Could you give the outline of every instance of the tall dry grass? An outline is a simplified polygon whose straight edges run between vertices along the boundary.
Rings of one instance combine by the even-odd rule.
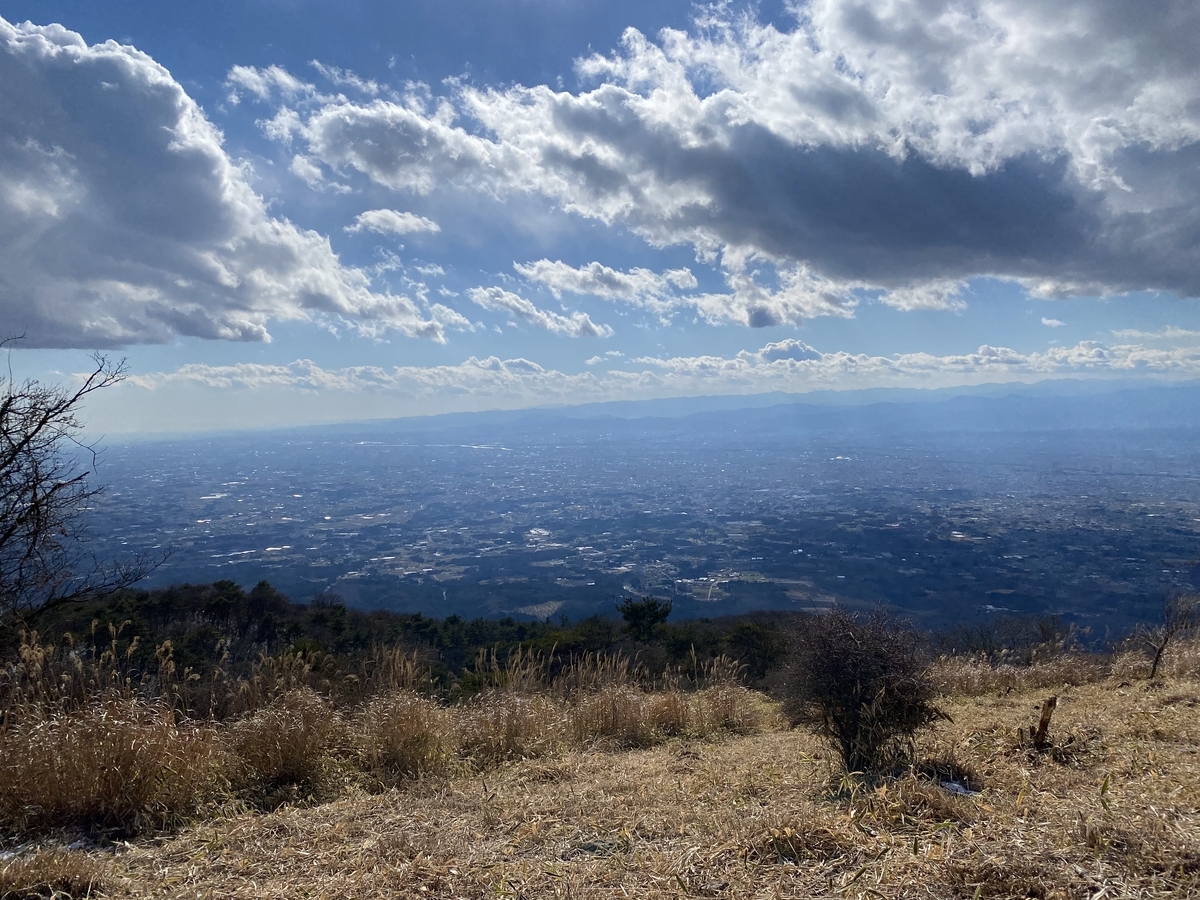
[[[435,701],[408,689],[378,696],[359,709],[355,714],[352,730],[357,742],[356,749],[358,760],[364,770],[386,781],[445,773],[449,768],[457,749],[456,735],[450,712]]]
[[[509,760],[538,758],[552,755],[562,747],[566,724],[565,705],[549,696],[542,694],[493,691],[478,696],[460,706],[452,708],[453,720],[458,752],[477,766],[488,766]]]
[[[578,696],[570,708],[567,720],[568,732],[575,746],[589,746],[619,749],[650,746],[658,735],[672,731],[679,734],[686,727],[688,715],[686,700],[673,693],[660,694],[653,702],[649,695],[630,686],[608,685],[595,692]]]
[[[0,862],[0,900],[32,900],[36,898],[51,898],[58,900],[90,897],[104,886],[106,873],[104,866],[94,858],[78,851],[56,848],[39,851],[27,856],[17,856]]]
[[[176,667],[170,643],[157,648],[150,671],[135,670],[136,643],[114,628],[99,652],[67,642],[55,648],[26,634],[16,657],[0,673],[0,829],[16,834],[66,827],[98,832],[131,834],[167,827],[231,799],[261,807],[333,796],[347,780],[389,786],[406,779],[451,773],[459,767],[486,768],[511,760],[544,758],[583,747],[610,750],[649,746],[676,736],[702,737],[760,727],[767,705],[740,684],[741,666],[729,660],[689,665],[653,678],[636,661],[617,655],[593,654],[569,658],[520,650],[501,660],[495,653],[481,654],[467,680],[474,690],[453,702],[430,695],[428,670],[416,654],[379,646],[351,672],[323,653],[290,653],[261,657],[247,678],[228,679],[219,667],[203,679]]]
[[[1088,684],[1105,679],[1112,673],[1112,658],[1097,654],[1066,653],[1024,665],[990,661],[986,655],[970,656],[947,656],[937,659],[928,669],[929,676],[941,694],[947,696],[979,696],[990,693],[1005,693]]]
[[[1131,638],[1108,653],[1088,653],[1076,650],[1036,653],[1029,662],[1013,663],[1002,653],[994,660],[984,654],[943,656],[934,661],[929,669],[929,674],[942,694],[948,696],[979,696],[990,693],[1005,693],[1079,686],[1111,679],[1132,682],[1149,678],[1152,662],[1151,656],[1140,642]],[[1176,679],[1200,679],[1200,636],[1190,636],[1171,642],[1164,654],[1159,674]]]
[[[216,728],[208,725],[176,721],[169,707],[136,699],[112,699],[69,711],[52,708],[29,708],[20,718],[0,729],[0,828],[17,833],[67,826],[94,832],[136,833],[166,827],[193,815],[222,791],[227,760]]]
[[[1171,678],[1200,680],[1200,637],[1191,637],[1190,639],[1178,641],[1169,646],[1164,656],[1162,668],[1163,673]]]
[[[315,782],[322,772],[324,762],[341,729],[341,720],[333,706],[309,687],[299,687],[279,696],[271,703],[232,723],[226,731],[226,743],[239,762],[242,776],[260,786],[270,788],[285,785],[307,785]]]

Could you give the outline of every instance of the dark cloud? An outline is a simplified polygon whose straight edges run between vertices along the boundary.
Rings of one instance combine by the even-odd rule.
[[[838,312],[847,291],[876,287],[898,307],[954,306],[955,286],[977,275],[1018,280],[1045,295],[1115,293],[1146,289],[1200,296],[1200,43],[1200,5],[1180,0],[1135,4],[1114,0],[1066,0],[1061,4],[991,0],[905,0],[885,5],[837,0],[812,0],[793,31],[709,12],[702,30],[664,33],[657,44],[629,31],[622,53],[581,60],[578,70],[591,87],[574,93],[541,87],[460,88],[453,112],[387,104],[335,103],[310,117],[305,134],[330,164],[350,164],[388,186],[430,188],[430,172],[448,183],[538,194],[577,214],[632,228],[655,245],[692,243],[703,258],[721,261],[731,285],[757,262],[769,261],[810,299],[789,306],[747,287],[729,302],[730,317],[751,325],[794,320],[795,310]],[[353,136],[334,123],[356,122]]]

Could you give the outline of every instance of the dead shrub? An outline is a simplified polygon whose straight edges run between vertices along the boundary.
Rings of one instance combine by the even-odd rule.
[[[233,723],[228,732],[230,747],[242,763],[242,778],[260,788],[313,784],[322,772],[324,757],[338,731],[339,720],[332,706],[312,690],[303,687],[285,693],[250,716]]]
[[[434,701],[410,691],[400,691],[376,698],[364,706],[355,717],[355,732],[359,760],[367,771],[387,779],[408,778],[445,771],[452,756],[454,748],[454,737],[448,713]]]
[[[133,834],[172,825],[194,813],[219,787],[226,763],[213,728],[189,723],[177,723],[168,707],[135,700],[113,700],[70,712],[30,710],[0,733],[0,820],[6,828],[24,831],[73,826],[95,832]]]
[[[62,849],[41,850],[29,856],[19,856],[0,864],[0,900],[31,900],[43,898],[58,900],[87,897],[104,886],[105,869],[97,860],[80,852]]]
[[[544,757],[557,749],[565,734],[565,715],[562,706],[546,696],[489,691],[456,709],[455,720],[458,744],[461,752],[478,764],[485,765],[512,759]]]
[[[924,667],[918,655],[916,635],[910,629],[883,609],[863,618],[838,607],[823,615],[808,617],[793,632],[789,659],[782,685],[784,708],[792,723],[808,725],[836,749],[848,773],[876,773],[893,768],[909,756],[913,734],[945,716],[933,703],[936,692],[934,684],[924,675]]]

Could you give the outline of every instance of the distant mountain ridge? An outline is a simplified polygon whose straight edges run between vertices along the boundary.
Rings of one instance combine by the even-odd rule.
[[[161,439],[192,441],[209,437],[266,434],[299,437],[435,433],[523,433],[547,428],[570,433],[594,432],[598,427],[651,432],[729,428],[769,428],[784,432],[832,433],[841,430],[856,434],[872,431],[905,433],[1061,431],[1099,429],[1200,428],[1200,381],[1148,384],[1141,382],[1062,379],[1033,383],[1002,383],[939,389],[877,388],[848,391],[823,390],[802,394],[775,392],[747,395],[725,395],[638,400],[431,415],[253,431],[229,431],[210,434],[117,436],[114,443]]]
[[[521,431],[547,427],[573,431],[607,426],[651,431],[723,428],[772,429],[779,431],[848,432],[1043,431],[1093,429],[1200,428],[1200,383],[1123,387],[1114,384],[1082,381],[987,385],[972,390],[956,388],[932,391],[889,389],[793,395],[779,392],[735,397],[703,397],[606,403],[381,420],[349,426],[315,426],[303,430],[344,434],[348,428],[378,432],[452,431],[488,428]]]

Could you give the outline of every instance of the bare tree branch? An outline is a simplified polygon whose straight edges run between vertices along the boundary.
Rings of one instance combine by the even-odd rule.
[[[1151,669],[1149,675],[1150,681],[1156,678],[1168,646],[1178,638],[1184,636],[1200,626],[1200,594],[1178,594],[1168,598],[1164,603],[1162,624],[1142,629],[1141,638],[1146,648],[1152,655]]]
[[[81,440],[83,426],[78,414],[83,401],[93,392],[118,384],[126,377],[126,364],[96,353],[93,368],[74,389],[27,380],[18,383],[10,370],[0,382],[0,627],[16,623],[25,624],[45,610],[72,601],[126,587],[148,574],[163,561],[141,557],[118,563],[104,563],[86,550],[86,521],[88,509],[103,490],[88,483],[98,459],[96,445]],[[0,339],[0,349],[8,348],[17,338]]]

